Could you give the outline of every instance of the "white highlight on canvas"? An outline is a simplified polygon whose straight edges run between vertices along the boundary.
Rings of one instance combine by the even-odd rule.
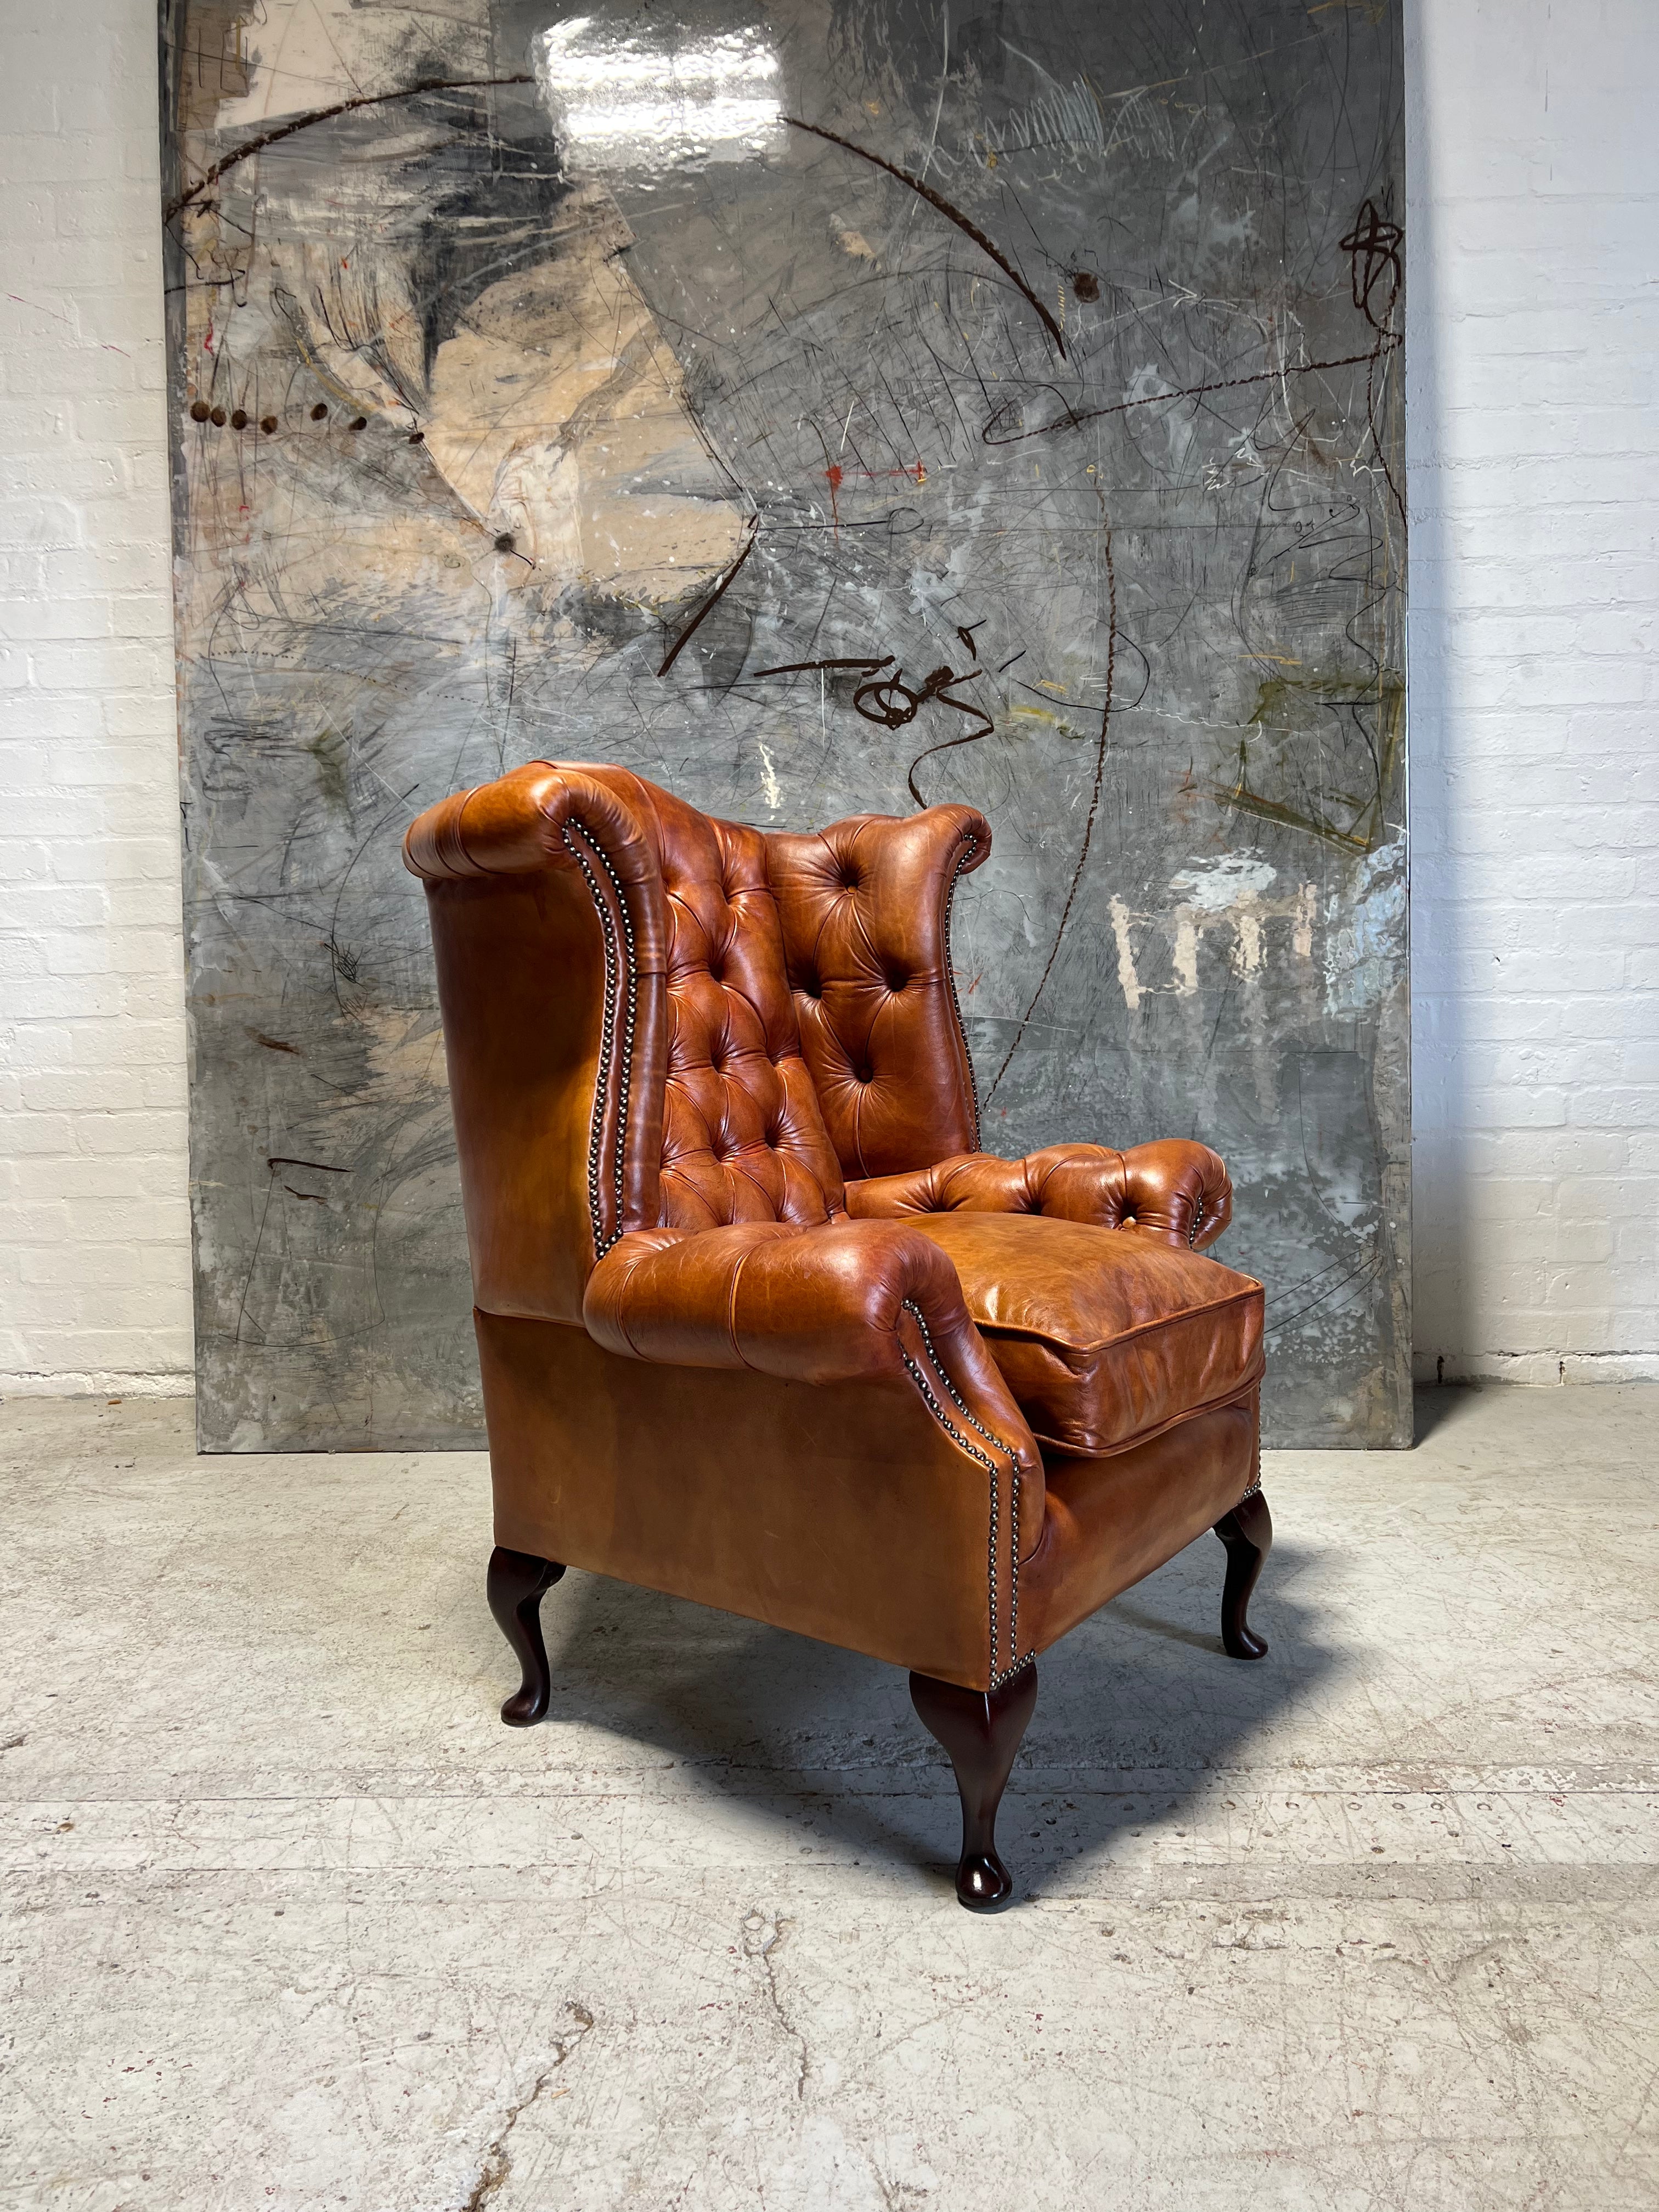
[[[574,164],[600,170],[624,168],[646,185],[675,170],[710,161],[741,160],[765,151],[782,131],[778,57],[760,28],[679,35],[671,25],[653,37],[592,15],[580,15],[550,27],[537,43],[537,75],[555,127]]]
[[[1277,879],[1277,871],[1253,850],[1196,860],[1171,878],[1168,887],[1177,902],[1165,913],[1136,912],[1120,897],[1111,899],[1109,909],[1116,951],[1118,979],[1130,1012],[1137,1011],[1145,997],[1165,992],[1186,999],[1198,992],[1200,949],[1207,934],[1222,930],[1234,974],[1247,981],[1261,974],[1266,953],[1265,928],[1269,922],[1288,923],[1289,949],[1294,959],[1310,961],[1319,902],[1317,885],[1308,881],[1270,898],[1266,895]],[[1151,937],[1168,933],[1170,982],[1148,984],[1140,979]],[[1153,972],[1163,963],[1154,956]]]

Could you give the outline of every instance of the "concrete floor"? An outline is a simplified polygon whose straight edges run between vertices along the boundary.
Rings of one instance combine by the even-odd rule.
[[[574,1573],[545,1601],[557,1718],[528,1735],[498,1725],[510,1662],[483,1607],[486,1470],[473,1455],[195,1459],[184,1402],[0,1404],[9,1596],[0,1622],[3,1928],[0,1928],[0,2205],[79,2212],[311,2208],[817,2212],[1006,2207],[1438,2212],[1659,2204],[1654,1439],[1659,1389],[1431,1393],[1413,1455],[1271,1455],[1264,1474],[1279,1535],[1254,1613],[1273,1650],[1257,1667],[1225,1661],[1214,1636],[1222,1551],[1207,1537],[1045,1658],[1038,1711],[1004,1808],[1002,1843],[1030,1899],[988,1922],[953,1903],[954,1792],[894,1670],[724,1616]]]

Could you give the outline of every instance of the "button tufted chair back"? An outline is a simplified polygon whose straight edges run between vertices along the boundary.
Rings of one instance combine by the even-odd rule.
[[[782,931],[769,873],[768,840],[759,830],[710,818],[668,793],[631,776],[627,796],[653,836],[661,874],[666,933],[667,1031],[662,1138],[661,1216],[663,1225],[690,1231],[767,1219],[803,1227],[823,1223],[843,1211],[842,1173],[806,1062],[787,978]]]
[[[856,816],[817,833],[768,833],[715,819],[625,769],[585,766],[627,804],[657,851],[667,934],[667,1047],[662,1146],[662,1224],[689,1230],[769,1218],[803,1226],[836,1218],[843,1209],[842,1178],[899,1172],[979,1145],[975,1093],[950,967],[950,909],[957,882],[989,854],[991,832],[981,814],[965,805],[937,806],[911,818]]]
[[[973,1082],[951,976],[948,914],[956,881],[989,852],[989,827],[972,808],[939,806],[908,818],[859,816],[812,834],[771,833],[713,818],[629,770],[609,764],[536,763],[427,809],[405,838],[407,863],[427,884],[439,971],[477,1296],[489,1311],[578,1322],[588,1274],[621,1236],[639,1228],[696,1231],[760,1222],[811,1228],[843,1217],[844,1180],[921,1169],[978,1144]]]
[[[850,1178],[903,1171],[979,1146],[978,1115],[973,1071],[964,1041],[951,962],[950,915],[956,884],[988,855],[991,838],[984,817],[966,805],[939,805],[906,819],[863,815],[808,835],[773,834],[767,840],[805,1054],[843,1173]]]

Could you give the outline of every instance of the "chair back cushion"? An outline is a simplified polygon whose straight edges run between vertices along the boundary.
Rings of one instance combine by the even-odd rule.
[[[847,1177],[902,1173],[980,1146],[977,1101],[951,971],[950,917],[956,883],[989,855],[992,833],[982,815],[969,806],[941,804],[909,817],[856,816],[809,834],[771,833],[767,841],[802,1042],[828,1130]]]
[[[591,769],[626,799],[658,847],[666,925],[667,1039],[662,1138],[661,1216],[664,1225],[691,1231],[769,1219],[805,1226],[823,1223],[843,1212],[842,1177],[806,1064],[787,976],[781,927],[769,876],[767,840],[757,830],[716,820],[624,769]]]

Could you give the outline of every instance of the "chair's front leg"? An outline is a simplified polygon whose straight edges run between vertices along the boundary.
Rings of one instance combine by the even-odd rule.
[[[550,1674],[539,1619],[540,1597],[567,1571],[563,1565],[498,1546],[492,1552],[487,1577],[487,1595],[491,1613],[520,1662],[522,1672],[521,1686],[501,1705],[501,1717],[507,1724],[521,1728],[534,1724],[546,1715],[550,1699]]]
[[[963,1844],[955,1884],[958,1900],[967,1909],[985,1912],[1000,1910],[1013,1900],[1013,1882],[995,1851],[994,1819],[1015,1755],[1035,1708],[1038,1682],[1034,1660],[1000,1688],[981,1692],[912,1671],[909,1680],[913,1704],[924,1725],[947,1752],[956,1774],[963,1812]]]
[[[1222,1641],[1228,1656],[1251,1661],[1265,1656],[1269,1644],[1249,1627],[1247,1619],[1248,1603],[1273,1540],[1272,1520],[1265,1498],[1259,1488],[1253,1490],[1213,1527],[1226,1547],[1227,1557],[1222,1605]]]

